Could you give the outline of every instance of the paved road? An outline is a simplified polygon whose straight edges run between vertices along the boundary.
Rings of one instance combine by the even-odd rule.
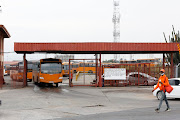
[[[14,84],[14,82],[10,80],[9,76],[5,76],[7,84],[0,90],[0,100],[2,100],[2,104],[0,107],[0,120],[119,120],[124,119],[141,120],[151,119],[159,120],[162,116],[163,120],[168,120],[179,119],[180,107],[180,100],[169,100],[169,103],[172,107],[172,111],[168,113],[164,112],[161,112],[158,114],[154,112],[155,107],[158,106],[159,101],[152,94],[152,86],[146,86],[112,87],[105,87],[101,88],[95,87],[69,87],[67,83],[61,84],[58,88],[50,86],[42,87],[29,83],[28,87],[22,88],[22,82],[18,82]],[[163,102],[163,106],[162,110],[165,110],[165,106]]]
[[[67,118],[62,118],[52,119],[55,120],[179,120],[180,118],[180,104],[176,105],[172,105],[172,111],[168,112],[165,112],[165,106],[163,106],[160,112],[161,113],[156,113],[152,107],[146,108],[142,108],[130,110],[125,111],[113,112],[103,113],[99,114],[87,115],[75,117]]]

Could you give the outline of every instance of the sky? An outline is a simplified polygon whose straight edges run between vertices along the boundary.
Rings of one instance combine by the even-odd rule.
[[[5,40],[5,52],[14,52],[14,42],[113,42],[113,25],[112,21],[113,13],[113,0],[0,0],[0,6],[2,7],[2,11],[0,14],[0,24],[2,24],[6,27],[10,34],[11,38]],[[166,36],[170,35],[172,30],[172,25],[174,25],[176,31],[180,29],[180,17],[179,13],[180,9],[180,0],[120,0],[120,12],[119,10],[121,16],[120,21],[120,42],[165,42],[163,32],[165,32]],[[6,61],[17,60],[22,59],[22,55],[17,54],[13,53],[5,53],[4,60]],[[155,58],[162,57],[162,55],[133,55],[134,59],[144,58],[155,57]],[[27,55],[27,59],[32,60],[43,57],[46,55],[38,54],[31,55]],[[75,58],[93,58],[93,55],[76,55]],[[101,58],[105,59],[109,59],[113,58],[113,55],[105,55]],[[123,57],[127,59],[130,59],[129,55],[118,55],[119,59]],[[48,54],[47,57],[53,57],[55,54]]]

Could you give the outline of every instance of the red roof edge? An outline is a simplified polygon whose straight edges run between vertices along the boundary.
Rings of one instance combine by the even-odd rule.
[[[10,38],[11,37],[9,33],[5,27],[3,26],[5,25],[0,25],[0,29],[3,33],[4,36],[2,37],[6,38]]]

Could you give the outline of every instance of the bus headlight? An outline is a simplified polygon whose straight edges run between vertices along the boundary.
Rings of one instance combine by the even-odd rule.
[[[62,79],[64,77],[59,77],[59,79]]]
[[[44,79],[44,77],[40,77],[40,79]]]

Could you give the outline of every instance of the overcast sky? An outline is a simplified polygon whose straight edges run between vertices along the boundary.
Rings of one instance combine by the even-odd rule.
[[[14,42],[113,42],[113,25],[112,21],[113,11],[113,0],[0,0],[0,4],[2,7],[2,13],[0,13],[0,24],[6,25],[5,26],[11,35],[11,39],[5,39],[5,52],[14,52]],[[120,42],[164,42],[163,32],[165,32],[167,36],[171,33],[172,29],[172,25],[174,25],[176,30],[180,30],[180,17],[179,13],[180,9],[180,0],[120,0],[120,12],[121,16],[120,23]],[[22,59],[21,55],[11,54],[5,54],[5,60]],[[39,55],[28,55],[28,59],[36,59]],[[143,56],[136,56],[136,58]]]

